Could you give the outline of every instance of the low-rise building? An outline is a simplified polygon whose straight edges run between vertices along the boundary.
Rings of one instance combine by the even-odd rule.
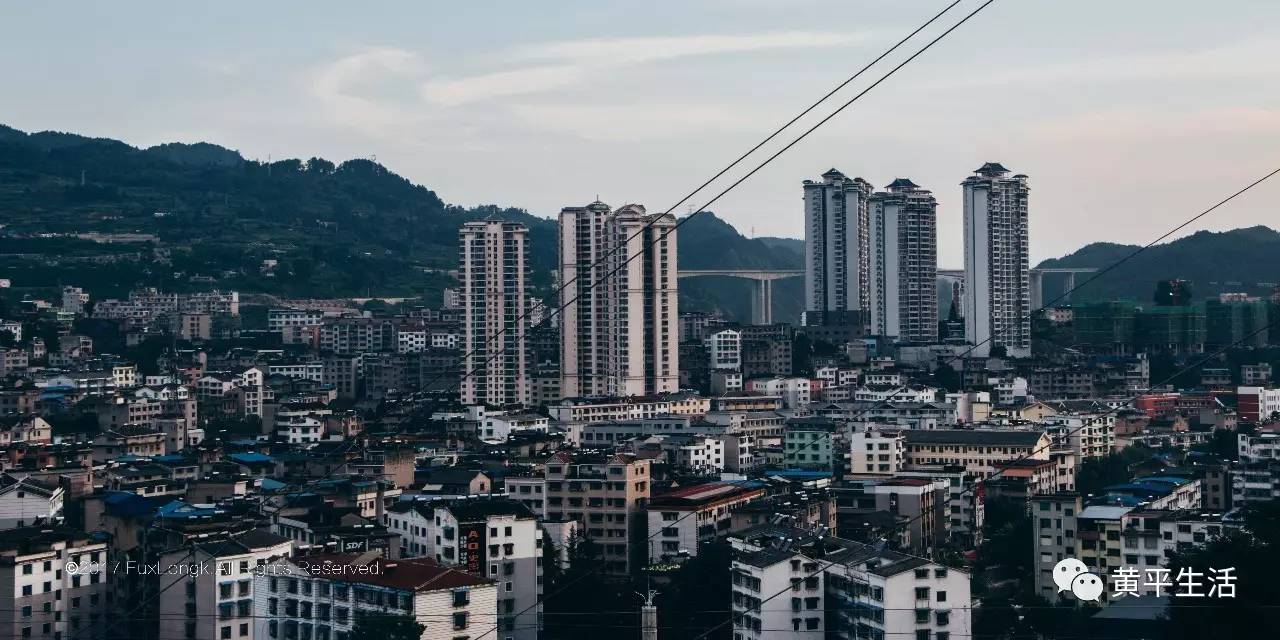
[[[653,497],[648,506],[648,560],[650,564],[677,561],[697,555],[701,545],[728,534],[732,526],[734,512],[740,507],[765,495],[764,485],[757,482],[714,482],[677,489]]]
[[[1050,460],[1050,437],[1043,431],[1000,429],[966,430],[959,429],[917,430],[904,430],[906,446],[906,459],[909,466],[952,465],[963,466],[970,479],[983,479],[996,472],[997,464],[1016,459]]]
[[[932,638],[969,637],[972,632],[969,573],[926,560],[808,530],[766,526],[730,538],[735,550],[732,571],[733,634],[738,640],[771,639],[871,638],[924,637]]]
[[[46,525],[0,529],[0,635],[7,638],[40,638],[46,640],[61,638],[106,638],[108,614],[112,606],[109,575],[115,570],[108,556],[107,543],[74,528]],[[77,563],[74,571],[68,570],[68,562]]]
[[[361,616],[394,614],[411,617],[424,627],[421,640],[456,640],[460,638],[478,638],[492,629],[496,612],[497,590],[494,581],[422,558],[392,560],[345,554],[299,556],[293,560],[277,559],[253,575],[253,590],[259,596],[250,601],[253,611],[247,622],[254,630],[242,636],[263,639],[295,639],[332,640],[347,637]]]

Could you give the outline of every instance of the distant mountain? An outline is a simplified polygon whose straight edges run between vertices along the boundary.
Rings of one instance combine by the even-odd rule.
[[[237,152],[212,144],[202,142],[194,144],[168,143],[147,148],[145,152],[168,160],[177,164],[193,166],[214,166],[233,167],[244,163],[244,158]]]
[[[804,248],[804,240],[793,238],[771,237],[765,236],[756,239],[776,249],[784,249],[792,252],[803,258]]]
[[[465,208],[446,204],[434,193],[369,160],[355,159],[336,164],[321,158],[280,160],[268,163],[243,158],[238,152],[209,142],[162,144],[142,150],[116,140],[59,132],[26,133],[0,124],[0,277],[12,279],[15,293],[74,283],[87,287],[95,297],[119,295],[140,284],[175,290],[212,286],[288,296],[420,296],[437,305],[441,289],[455,282],[446,272],[457,267],[457,230],[462,222],[492,216],[522,222],[530,227],[530,261],[538,294],[549,294],[556,257],[556,222],[520,209],[493,205]],[[714,214],[704,214],[680,228],[679,259],[684,268],[797,267],[801,255],[790,247],[745,238]],[[723,287],[690,281],[682,298],[690,308],[720,308],[732,316],[743,312],[736,281]],[[785,289],[774,298],[790,305]]]
[[[800,269],[803,264],[803,242],[784,239],[750,239],[743,236],[732,226],[711,212],[702,212],[680,226],[678,241],[679,265],[681,269]],[[683,310],[719,311],[728,318],[745,321],[750,319],[753,282],[729,277],[703,277],[680,280],[680,303]],[[803,278],[793,278],[775,282],[772,286],[774,320],[797,322],[803,306]],[[801,249],[797,252],[790,243],[799,243]]]
[[[1215,296],[1224,292],[1241,292],[1257,295],[1269,295],[1275,283],[1280,282],[1280,233],[1264,225],[1221,232],[1202,231],[1171,242],[1154,246],[1077,291],[1073,296],[1076,301],[1092,299],[1129,298],[1142,301],[1149,301],[1159,280],[1178,278],[1190,281],[1195,297]],[[1092,267],[1104,268],[1139,250],[1138,246],[1109,243],[1092,243],[1067,256],[1042,262],[1038,266],[1042,268]],[[1048,302],[1063,286],[1061,278],[1047,278],[1045,296]],[[1083,283],[1088,276],[1079,275],[1076,283]]]
[[[679,266],[684,269],[735,268],[764,268],[797,269],[802,266],[804,242],[800,241],[800,253],[783,243],[770,242],[765,239],[749,239],[743,236],[730,224],[709,211],[698,214],[679,228]]]

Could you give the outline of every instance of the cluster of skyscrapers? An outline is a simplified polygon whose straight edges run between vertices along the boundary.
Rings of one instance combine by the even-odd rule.
[[[560,391],[561,397],[638,396],[679,390],[676,219],[668,214],[648,214],[642,205],[625,205],[615,210],[599,201],[580,207],[566,207],[560,212],[558,228],[559,282],[568,284],[559,291]],[[903,177],[877,192],[868,181],[832,170],[803,183],[805,216],[805,320],[861,324],[869,334],[912,343],[940,342],[937,297],[937,201],[930,191]],[[529,297],[528,227],[514,222],[488,220],[465,223],[460,231],[460,303],[464,310],[463,403],[497,405],[530,404],[530,361],[526,340],[535,301]],[[964,226],[964,278],[962,302],[966,341],[980,357],[997,345],[1010,355],[1030,354],[1030,272],[1028,256],[1028,176],[1012,175],[1000,163],[986,163],[961,183]]]
[[[559,278],[565,285],[560,293],[561,393],[563,397],[602,396],[640,396],[679,390],[676,220],[671,214],[647,214],[643,206],[630,204],[611,211],[608,205],[598,201],[586,206],[562,208],[559,219]]]
[[[583,207],[567,207],[560,212],[558,240],[560,297],[556,317],[560,331],[560,396],[565,397],[596,396],[640,396],[679,390],[676,219],[668,214],[648,214],[643,206],[631,204],[614,210],[598,201]],[[491,220],[465,223],[460,231],[460,305],[463,309],[463,373],[462,400],[465,404],[530,405],[531,367],[527,338],[536,301],[529,297],[528,228],[520,223]]]
[[[928,343],[939,342],[937,295],[937,202],[931,192],[902,177],[878,192],[863,178],[850,178],[832,168],[818,179],[803,182],[805,214],[805,287],[806,317],[850,321],[865,325],[868,333],[905,342]],[[1030,271],[1028,255],[1028,176],[1012,175],[1000,163],[986,163],[961,183],[963,196],[965,274],[961,310],[965,324],[965,342],[976,346],[973,355],[985,356],[998,344],[1010,355],[1030,355]]]

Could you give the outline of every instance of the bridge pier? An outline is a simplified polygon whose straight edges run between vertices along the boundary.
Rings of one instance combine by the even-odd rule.
[[[772,324],[772,282],[778,280],[803,276],[805,271],[784,269],[708,269],[706,270],[678,270],[677,277],[682,278],[719,276],[746,279],[754,281],[751,299],[751,323],[756,324]]]
[[[772,323],[772,299],[771,290],[772,280],[763,278],[755,280],[755,285],[752,300],[752,323],[758,325],[766,325]]]
[[[1038,270],[1030,270],[1030,305],[1031,311],[1038,311],[1043,305],[1043,273]]]

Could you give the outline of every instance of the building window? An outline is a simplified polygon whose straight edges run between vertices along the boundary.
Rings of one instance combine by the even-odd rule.
[[[468,616],[467,612],[459,612],[453,614],[453,626],[454,630],[462,630],[467,628],[468,624]]]
[[[455,590],[453,593],[453,606],[458,607],[467,606],[469,603],[469,591],[465,590]]]

